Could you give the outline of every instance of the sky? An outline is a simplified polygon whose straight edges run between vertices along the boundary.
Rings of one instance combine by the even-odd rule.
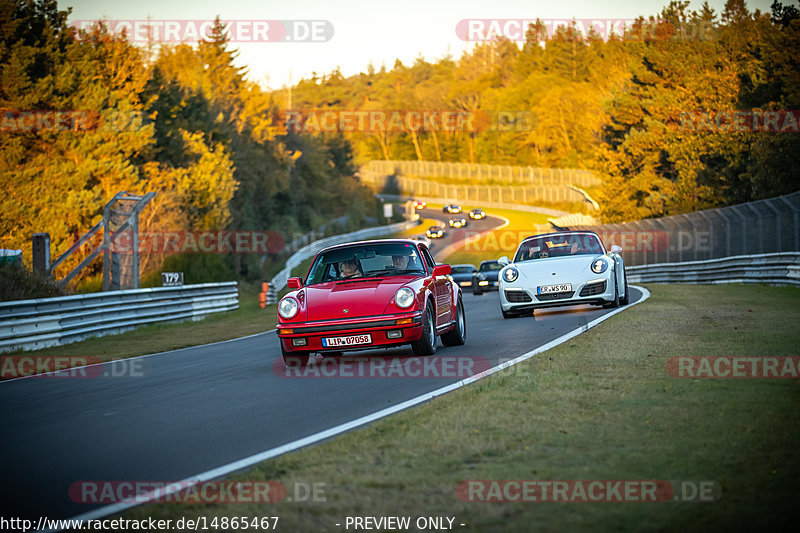
[[[491,20],[558,20],[603,21],[608,25],[615,25],[638,16],[657,15],[669,0],[562,0],[395,0],[391,1],[331,0],[59,0],[59,9],[72,8],[68,23],[80,24],[103,18],[122,26],[149,19],[162,35],[192,35],[192,31],[218,16],[225,21],[235,21],[231,27],[238,40],[229,46],[239,49],[237,64],[248,69],[247,78],[267,88],[276,89],[314,75],[329,73],[338,67],[345,76],[366,72],[371,63],[377,71],[383,65],[390,70],[397,59],[408,65],[421,56],[431,62],[449,55],[456,58],[475,45],[458,36],[455,28],[486,28]],[[767,12],[773,0],[745,0],[749,9]],[[718,15],[723,9],[726,0],[708,0]],[[515,34],[516,25],[502,22],[506,30]],[[702,1],[692,0],[689,8],[699,10]],[[797,0],[784,0],[784,4],[797,4]]]

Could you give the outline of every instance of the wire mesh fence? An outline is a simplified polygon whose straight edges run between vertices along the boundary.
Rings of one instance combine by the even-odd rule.
[[[666,217],[625,223],[590,226],[570,226],[570,229],[585,229],[598,232],[607,247],[616,244],[622,247],[627,265],[639,265],[704,260],[744,255],[800,251],[800,191],[787,195],[728,207]]]
[[[512,182],[516,185],[560,186],[565,187],[572,185],[582,187],[587,187],[600,184],[599,179],[595,177],[591,171],[578,169],[542,168],[526,166],[498,165],[446,162],[414,161],[387,161],[373,160],[361,168],[361,178],[370,183],[388,176],[421,177],[428,178],[446,178],[453,183],[462,180],[473,182],[489,181],[502,182]]]

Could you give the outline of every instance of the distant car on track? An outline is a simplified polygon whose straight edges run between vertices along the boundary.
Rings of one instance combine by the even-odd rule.
[[[474,220],[478,220],[482,219],[486,217],[486,213],[481,209],[477,208],[476,209],[472,209],[469,213],[469,217]]]
[[[287,366],[306,365],[312,352],[339,356],[344,351],[383,348],[410,344],[416,355],[432,355],[436,350],[437,336],[447,346],[463,345],[466,339],[466,317],[463,305],[461,288],[449,279],[450,265],[436,265],[427,247],[409,239],[390,239],[351,243],[326,248],[316,256],[305,279],[291,278],[287,282],[291,291],[278,302],[278,320],[277,331],[282,354]]]
[[[425,201],[414,200],[412,204],[412,206],[416,209],[424,209],[427,205]]]
[[[462,212],[462,208],[460,205],[454,204],[449,204],[444,206],[443,211],[444,213],[451,214],[457,214]]]
[[[467,226],[467,219],[464,217],[456,217],[449,219],[448,224],[451,227],[458,229],[458,228],[462,228]]]
[[[430,239],[436,239],[444,237],[444,228],[437,226],[431,226],[426,232],[426,236]]]
[[[471,264],[459,264],[455,265],[451,265],[451,276],[455,283],[456,283],[461,287],[471,287],[473,284],[473,276],[477,271],[475,265]]]
[[[499,273],[503,266],[496,260],[482,261],[474,276],[472,287],[474,295],[480,295],[484,292],[498,290],[499,281],[498,280]]]
[[[581,304],[590,304],[614,307],[627,304],[630,298],[623,260],[620,247],[615,245],[607,252],[597,233],[585,231],[574,231],[545,234],[527,238],[521,242],[511,263],[506,256],[498,260],[503,267],[499,274],[500,305],[503,317],[510,318],[539,308]]]

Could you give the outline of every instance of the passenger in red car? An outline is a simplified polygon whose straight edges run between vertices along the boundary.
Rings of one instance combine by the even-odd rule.
[[[362,276],[362,272],[359,270],[357,262],[353,259],[349,259],[344,261],[340,262],[339,266],[340,276],[343,279],[349,279]]]

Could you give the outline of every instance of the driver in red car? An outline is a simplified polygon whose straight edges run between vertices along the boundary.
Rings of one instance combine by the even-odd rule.
[[[340,262],[339,267],[340,275],[341,279],[349,279],[361,276],[363,275],[359,269],[358,265],[354,257]]]
[[[395,269],[402,270],[406,270],[408,267],[410,257],[402,255],[393,255],[392,258],[393,265]]]

